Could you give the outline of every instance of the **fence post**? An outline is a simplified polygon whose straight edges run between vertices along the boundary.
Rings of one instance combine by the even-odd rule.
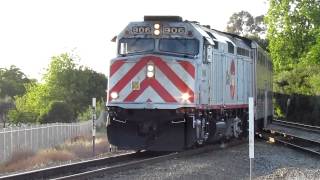
[[[60,128],[60,134],[59,132],[60,136],[61,141],[65,141],[63,139],[63,134],[62,125],[61,122],[59,128],[60,126],[59,130]]]
[[[35,132],[36,136],[35,141],[35,148],[36,150],[40,147],[38,146],[39,140],[39,133],[38,124],[36,124],[35,127]]]
[[[30,136],[30,141],[31,149],[33,152],[33,136],[32,129],[33,131],[32,126],[31,124],[29,128]]]
[[[13,139],[13,133],[12,135],[13,131],[12,133],[12,127],[10,127],[10,148],[9,157],[12,153]]]
[[[41,138],[42,136],[41,141],[41,148],[44,148],[44,133],[43,124],[41,124]]]
[[[27,127],[25,125],[24,129],[24,133],[25,147],[23,148],[27,148],[28,147],[27,144],[27,130],[26,129]]]
[[[16,144],[17,144],[17,148],[19,152],[21,148],[19,147],[21,146],[20,143],[20,127],[17,127],[16,130],[17,136],[15,145]]]
[[[1,148],[1,154],[0,161],[3,162],[4,160],[4,156],[6,155],[2,154],[4,152]],[[3,127],[0,131],[1,133],[0,134],[3,134],[4,136],[4,129]],[[6,144],[3,144],[3,148],[5,145]],[[3,143],[2,138],[0,141],[2,141]]]
[[[50,139],[49,128],[49,124],[46,124],[47,138],[47,140],[46,145],[48,149],[50,146]]]
[[[6,160],[6,129],[5,127],[3,131],[4,135],[3,138],[4,136],[4,147],[3,145],[4,148],[4,152],[3,150],[4,154],[4,160]]]
[[[68,127],[69,135],[69,139],[72,137],[71,132],[71,125],[72,124],[68,123]]]
[[[57,131],[58,133],[57,128],[58,127],[57,124],[59,123],[56,123],[53,125],[54,129],[54,136],[53,134],[54,140],[54,146],[58,144],[59,143],[58,141],[57,134],[58,134]]]

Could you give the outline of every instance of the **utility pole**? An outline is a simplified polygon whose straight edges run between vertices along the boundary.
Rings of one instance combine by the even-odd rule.
[[[95,156],[95,143],[96,127],[95,123],[96,117],[96,98],[92,98],[92,146],[93,156]]]

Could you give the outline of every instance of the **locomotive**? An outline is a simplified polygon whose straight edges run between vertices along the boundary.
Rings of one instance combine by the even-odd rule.
[[[161,151],[178,151],[204,144],[246,136],[248,127],[248,97],[254,97],[255,117],[255,129],[261,129],[272,119],[272,64],[268,55],[256,42],[247,38],[213,29],[206,25],[202,25],[195,21],[184,21],[178,16],[145,16],[143,22],[130,22],[117,37],[117,57],[111,60],[106,103],[108,113],[107,126],[107,135],[110,143],[121,149]]]

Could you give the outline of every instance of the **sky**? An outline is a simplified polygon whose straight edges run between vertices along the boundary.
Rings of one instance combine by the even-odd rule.
[[[235,12],[245,10],[256,16],[267,13],[268,1],[266,0],[158,0],[61,0],[0,0],[0,68],[6,68],[14,65],[21,69],[29,78],[35,78],[40,80],[52,57],[66,52],[79,57],[78,64],[86,66],[96,71],[107,75],[108,71],[109,61],[116,56],[116,44],[110,40],[123,30],[128,23],[132,21],[143,21],[143,15],[177,15],[182,16],[184,20],[197,21],[205,25],[211,25],[211,27],[220,30],[224,30],[231,15]]]

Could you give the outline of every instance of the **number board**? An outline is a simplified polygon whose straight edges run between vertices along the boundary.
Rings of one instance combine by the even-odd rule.
[[[185,34],[185,32],[186,32],[184,27],[164,27],[160,29],[163,34]],[[152,34],[152,30],[153,30],[151,27],[147,26],[135,26],[133,27],[132,28],[132,33],[135,34]]]
[[[151,27],[145,26],[135,26],[133,27],[132,28],[132,32],[135,34],[152,34]]]
[[[184,34],[185,32],[185,28],[183,27],[163,27],[163,33],[166,34]]]

